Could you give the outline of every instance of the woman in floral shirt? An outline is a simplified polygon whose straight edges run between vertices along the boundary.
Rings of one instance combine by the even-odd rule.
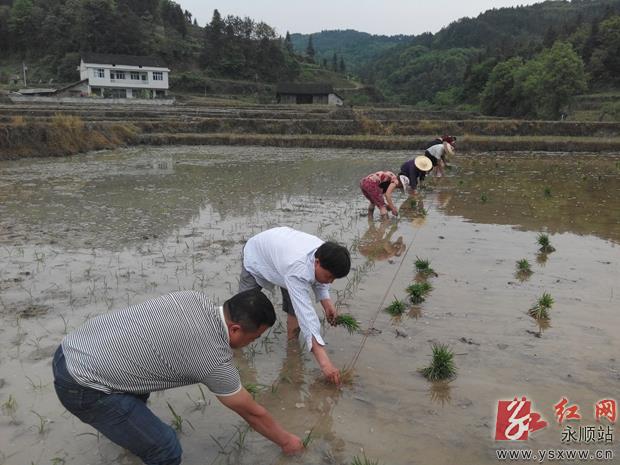
[[[360,187],[365,197],[369,200],[368,215],[372,217],[376,205],[379,209],[382,218],[386,218],[388,208],[394,216],[398,215],[398,211],[392,200],[392,193],[394,189],[403,187],[398,177],[393,173],[389,171],[379,171],[368,175],[360,181]]]

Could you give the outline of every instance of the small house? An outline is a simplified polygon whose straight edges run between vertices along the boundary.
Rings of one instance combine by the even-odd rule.
[[[343,105],[343,98],[336,94],[331,84],[321,83],[278,83],[276,90],[276,98],[278,103],[287,104],[308,104]]]
[[[86,95],[110,98],[133,98],[150,99],[166,97],[169,88],[168,79],[170,70],[158,57],[107,54],[91,53],[83,53],[79,68],[81,83],[86,82]]]

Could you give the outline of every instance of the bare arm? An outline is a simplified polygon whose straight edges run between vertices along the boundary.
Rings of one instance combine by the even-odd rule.
[[[386,191],[385,195],[387,202],[388,207],[393,214],[396,215],[398,214],[398,211],[394,205],[392,199],[392,193],[395,189],[396,187],[396,183],[392,182],[388,187]]]
[[[218,396],[218,400],[224,405],[234,411],[247,421],[252,428],[265,437],[280,446],[283,452],[287,454],[293,454],[301,452],[304,448],[303,444],[299,437],[285,430],[271,415],[265,408],[256,402],[243,387],[239,392],[230,396]]]
[[[318,343],[314,337],[312,339],[312,352],[323,373],[329,381],[336,385],[340,385],[340,371],[334,366],[330,360],[324,347]]]

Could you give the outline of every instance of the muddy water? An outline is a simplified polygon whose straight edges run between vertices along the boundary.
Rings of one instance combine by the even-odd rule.
[[[62,410],[52,390],[49,359],[64,334],[95,315],[178,289],[198,289],[221,301],[236,289],[241,246],[250,235],[275,225],[289,225],[351,246],[355,266],[348,279],[335,282],[333,294],[342,308],[357,315],[366,333],[350,335],[341,328],[324,328],[331,358],[341,368],[355,362],[351,383],[340,390],[323,384],[313,358],[285,340],[282,313],[269,335],[235,356],[244,382],[258,385],[258,397],[284,425],[303,437],[311,429],[312,443],[302,458],[281,457],[276,447],[245,427],[245,423],[196,386],[155,393],[150,405],[166,421],[173,421],[168,402],[181,417],[185,464],[347,463],[363,453],[382,464],[493,464],[497,448],[563,449],[567,447],[611,450],[619,460],[618,437],[611,443],[564,443],[552,408],[562,397],[579,406],[582,420],[568,423],[575,429],[596,425],[593,404],[602,398],[620,399],[619,335],[620,154],[571,156],[524,154],[459,156],[447,178],[430,181],[414,204],[396,193],[402,217],[384,224],[366,219],[366,203],[358,189],[359,178],[375,169],[398,169],[406,153],[233,147],[146,148],[96,153],[64,159],[0,162],[0,176],[0,464],[138,464],[135,459]],[[525,395],[549,425],[523,442],[505,444],[494,440],[497,400],[509,400]],[[429,279],[434,288],[426,300],[396,320],[379,310],[395,298],[406,299],[405,288],[415,280],[415,256],[429,259],[438,276]],[[448,344],[455,353],[458,378],[446,385],[431,385],[417,371],[429,363],[432,342]],[[548,326],[543,331],[526,312],[545,291],[555,298]],[[515,262],[525,257],[532,265],[533,274],[525,280],[515,277]],[[556,251],[545,256],[538,253],[538,233],[547,232]]]

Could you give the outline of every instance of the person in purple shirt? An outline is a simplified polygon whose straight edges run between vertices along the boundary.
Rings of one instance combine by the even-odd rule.
[[[399,173],[399,177],[403,185],[408,185],[415,195],[419,182],[424,180],[426,175],[433,167],[431,160],[427,156],[421,155],[402,164]]]

